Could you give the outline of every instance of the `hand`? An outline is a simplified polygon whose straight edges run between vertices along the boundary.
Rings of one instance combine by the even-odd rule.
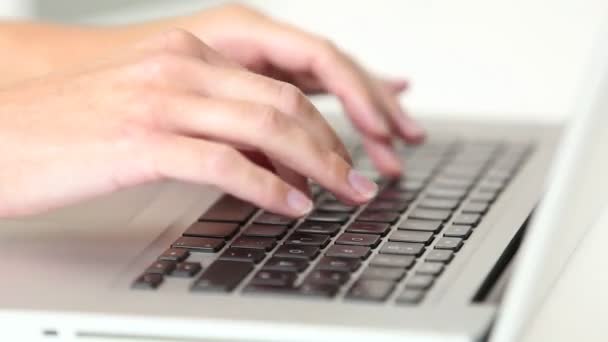
[[[377,189],[373,183],[352,170],[344,147],[316,109],[297,88],[289,84],[249,72],[227,60],[189,33],[178,30],[162,34],[139,45],[121,56],[78,72],[58,74],[0,91],[0,215],[8,216],[34,213],[84,198],[151,181],[174,179],[216,186],[222,190],[274,212],[291,216],[305,215],[313,206],[305,194],[307,177],[313,179],[346,202],[362,203],[373,197]],[[266,156],[279,171],[277,175],[247,159],[239,150]]]
[[[402,80],[382,80],[373,76],[332,43],[325,39],[302,31],[286,24],[277,22],[255,11],[241,5],[228,5],[204,11],[192,16],[160,22],[156,27],[183,27],[192,32],[224,55],[255,72],[294,84],[307,93],[328,92],[338,96],[351,120],[363,135],[364,146],[378,170],[387,175],[399,175],[401,171],[401,164],[392,147],[393,137],[401,138],[410,143],[418,143],[424,139],[424,130],[402,110],[398,100],[398,94],[407,88],[407,82]]]

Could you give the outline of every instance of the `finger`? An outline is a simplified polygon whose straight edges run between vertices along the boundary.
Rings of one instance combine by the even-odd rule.
[[[381,141],[376,139],[364,138],[363,145],[368,155],[380,173],[386,176],[393,177],[401,176],[402,170],[401,162],[394,152],[394,149],[390,141],[391,140]]]
[[[192,136],[202,137],[239,146],[243,146],[256,149],[262,152],[272,160],[280,163],[304,176],[312,179],[345,201],[363,204],[375,195],[377,188],[374,183],[357,174],[347,162],[335,151],[326,148],[294,119],[272,107],[253,103],[204,98],[192,95],[173,95],[162,106],[170,109],[170,114],[159,115],[160,125],[170,130]]]
[[[397,95],[407,90],[410,86],[409,81],[408,81],[404,79],[381,79],[382,85],[383,87],[391,93],[395,95]]]
[[[295,217],[303,216],[312,210],[313,205],[311,200],[300,191],[286,183],[274,174],[254,164],[234,149],[225,145],[181,136],[167,136],[154,149],[151,154],[154,161],[155,171],[162,177],[215,186],[224,191],[272,212]]]

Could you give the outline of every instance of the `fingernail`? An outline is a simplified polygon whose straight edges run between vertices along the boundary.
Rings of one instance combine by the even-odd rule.
[[[375,196],[378,190],[378,187],[375,182],[372,181],[358,172],[354,170],[350,170],[348,175],[348,179],[350,184],[352,188],[366,198],[369,199]]]
[[[313,208],[313,204],[311,200],[299,191],[293,189],[288,192],[287,197],[287,203],[290,208],[300,215],[304,215],[310,212]]]

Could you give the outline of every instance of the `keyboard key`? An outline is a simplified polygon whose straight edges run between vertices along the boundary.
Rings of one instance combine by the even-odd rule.
[[[192,291],[210,291],[231,292],[253,269],[253,263],[247,262],[228,260],[223,260],[219,259],[212,263],[195,282],[192,287]]]
[[[441,263],[433,262],[425,262],[421,264],[420,264],[416,271],[417,274],[421,274],[437,276],[438,275],[443,271],[444,267],[445,266]]]
[[[218,221],[242,223],[248,220],[255,212],[257,210],[253,205],[231,196],[225,195],[220,199],[198,220],[203,221]]]
[[[472,202],[465,204],[462,209],[462,212],[467,213],[474,213],[481,214],[485,213],[488,209],[490,205],[486,202]]]
[[[370,262],[370,265],[380,267],[390,267],[410,269],[414,265],[415,257],[411,256],[395,255],[384,254],[380,254],[373,257]]]
[[[257,249],[261,249],[267,251],[272,250],[276,244],[276,240],[272,238],[256,237],[250,237],[242,236],[237,238],[232,242],[231,247],[240,248]]]
[[[267,212],[264,212],[256,217],[254,220],[254,223],[258,224],[271,225],[291,226],[296,220],[292,218],[281,215],[276,214]]]
[[[394,201],[380,200],[377,199],[370,202],[366,208],[367,211],[383,211],[402,212],[406,210],[408,206],[408,202],[398,202]]]
[[[447,210],[425,209],[418,208],[409,213],[409,218],[427,220],[441,221],[445,221],[449,219],[452,213],[451,211]]]
[[[399,225],[398,229],[403,230],[411,230],[424,231],[436,233],[440,230],[443,223],[442,221],[422,220],[411,219],[407,219]]]
[[[340,287],[334,285],[326,284],[322,284],[310,283],[304,282],[297,290],[295,293],[301,295],[306,296],[323,297],[330,298],[334,297],[337,293]]]
[[[420,191],[425,185],[424,181],[419,180],[415,179],[404,179],[406,180],[402,180],[396,184],[395,184],[397,188],[403,191],[407,191],[416,192]]]
[[[461,199],[466,195],[467,191],[462,189],[446,188],[442,188],[436,187],[438,188],[429,188],[426,194],[429,197],[435,198],[454,199]]]
[[[458,207],[460,201],[452,199],[429,198],[425,198],[417,205],[422,208],[433,209],[453,210]]]
[[[264,264],[263,269],[268,270],[272,270],[290,272],[297,272],[297,273],[301,272],[308,267],[309,263],[303,259],[288,258],[276,257],[272,257]]]
[[[236,248],[230,247],[225,252],[220,255],[220,259],[240,261],[246,261],[251,262],[256,264],[263,260],[266,255],[264,251],[260,249],[242,248]]]
[[[410,242],[428,244],[433,240],[433,232],[418,231],[402,230],[398,230],[394,232],[389,236],[389,241],[406,242]]]
[[[364,270],[359,279],[372,279],[394,281],[399,281],[404,277],[406,273],[405,269],[398,268],[380,267],[369,267]]]
[[[296,273],[270,270],[262,270],[257,272],[250,282],[251,285],[261,285],[283,287],[291,287],[296,279]]]
[[[357,210],[357,206],[350,206],[342,203],[338,201],[323,201],[317,208],[318,210],[323,211],[330,212],[334,212],[351,213]]]
[[[183,234],[185,236],[203,237],[218,238],[229,239],[238,231],[239,227],[238,223],[210,222],[196,222],[189,227]]]
[[[425,260],[431,262],[437,262],[448,263],[452,260],[453,256],[453,251],[449,250],[432,250],[426,255]]]
[[[189,237],[180,237],[173,243],[172,247],[177,248],[183,248],[188,249],[194,252],[199,252],[214,253],[218,251],[225,245],[225,241],[222,239],[211,238]]]
[[[160,260],[158,261],[157,261],[147,268],[145,273],[156,273],[165,275],[170,273],[175,269],[176,265],[176,263],[172,261]]]
[[[500,191],[504,188],[505,184],[505,182],[503,181],[489,180],[484,180],[478,184],[478,190],[481,192],[496,192]]]
[[[319,253],[319,248],[314,246],[292,245],[281,245],[274,254],[275,257],[292,258],[311,260],[315,258]]]
[[[433,276],[416,274],[408,279],[405,285],[406,290],[407,289],[412,289],[425,290],[431,287],[436,279]]]
[[[361,259],[365,259],[369,256],[370,252],[370,247],[357,246],[335,245],[331,245],[328,249],[325,254],[326,256],[333,257],[350,258]]]
[[[202,268],[200,264],[201,263],[191,262],[181,262],[183,263],[179,263],[170,275],[172,276],[181,277],[192,277],[198,273]]]
[[[310,221],[306,221],[300,225],[296,230],[297,231],[303,233],[320,234],[324,234],[334,236],[341,228],[340,224],[335,223],[319,222]]]
[[[157,259],[162,260],[166,260],[171,261],[180,262],[186,259],[190,254],[186,249],[172,248],[171,248],[162,253],[161,256]]]
[[[342,233],[337,239],[335,243],[339,245],[347,245],[366,246],[374,248],[378,245],[380,241],[380,237],[377,235],[366,234],[346,233]]]
[[[387,299],[390,295],[395,286],[395,282],[391,281],[379,280],[359,280],[352,286],[348,293],[346,297],[350,299],[362,300],[377,301],[383,301]]]
[[[163,281],[163,275],[156,273],[147,273],[138,277],[132,285],[133,288],[138,289],[154,289],[158,288]]]
[[[424,251],[424,244],[414,243],[390,242],[386,242],[382,247],[380,251],[381,254],[387,254],[408,255],[412,255],[417,256],[421,255]]]
[[[477,214],[459,214],[454,218],[453,223],[453,224],[458,225],[469,225],[474,226],[478,224],[481,218],[481,215]]]
[[[309,274],[306,280],[307,283],[322,284],[326,284],[331,285],[340,286],[347,282],[350,278],[349,273],[345,272],[325,270],[315,270]]]
[[[338,271],[345,272],[354,272],[361,266],[361,262],[359,259],[349,258],[341,258],[324,256],[324,257],[320,259],[319,263],[317,265],[317,269],[324,270]]]
[[[405,192],[389,188],[379,193],[377,197],[378,199],[392,201],[397,201],[407,203],[411,203],[417,196],[418,192]]]
[[[287,227],[282,225],[260,224],[252,224],[245,229],[242,236],[257,237],[266,237],[270,238],[279,239],[283,237],[287,231]]]
[[[249,284],[243,288],[243,294],[266,294],[274,296],[278,295],[290,295],[295,293],[296,289],[292,286],[283,286],[263,285]]]
[[[469,198],[471,202],[492,202],[496,199],[497,195],[497,193],[493,192],[476,192],[472,194],[471,194]]]
[[[386,223],[374,222],[353,222],[347,227],[346,231],[352,233],[371,234],[375,234],[383,236],[387,234],[390,229],[390,225]]]
[[[450,225],[443,231],[443,235],[447,237],[454,237],[458,238],[467,239],[470,235],[472,231],[472,227],[467,225]]]
[[[344,223],[350,218],[350,214],[346,213],[332,212],[324,212],[315,210],[306,218],[311,221],[326,222]]]
[[[392,212],[386,211],[378,212],[363,210],[357,218],[357,221],[368,222],[378,222],[387,223],[391,224],[397,221],[400,217],[400,212]]]
[[[288,237],[284,243],[287,244],[298,245],[302,245],[317,246],[322,248],[326,246],[330,241],[330,237],[326,235],[295,232]]]
[[[400,304],[417,304],[423,300],[424,296],[424,291],[412,289],[406,289],[397,297],[396,302]]]
[[[462,247],[463,243],[461,238],[449,237],[441,237],[437,242],[434,247],[436,249],[441,249],[457,251]]]
[[[448,188],[467,189],[472,186],[474,182],[468,179],[455,178],[445,177],[439,177],[432,181],[432,186],[444,188]]]

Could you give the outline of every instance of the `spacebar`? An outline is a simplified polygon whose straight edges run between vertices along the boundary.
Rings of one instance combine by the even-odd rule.
[[[210,265],[193,285],[192,288],[193,291],[203,291],[230,292],[253,270],[253,263],[245,261],[223,260],[217,260]]]

